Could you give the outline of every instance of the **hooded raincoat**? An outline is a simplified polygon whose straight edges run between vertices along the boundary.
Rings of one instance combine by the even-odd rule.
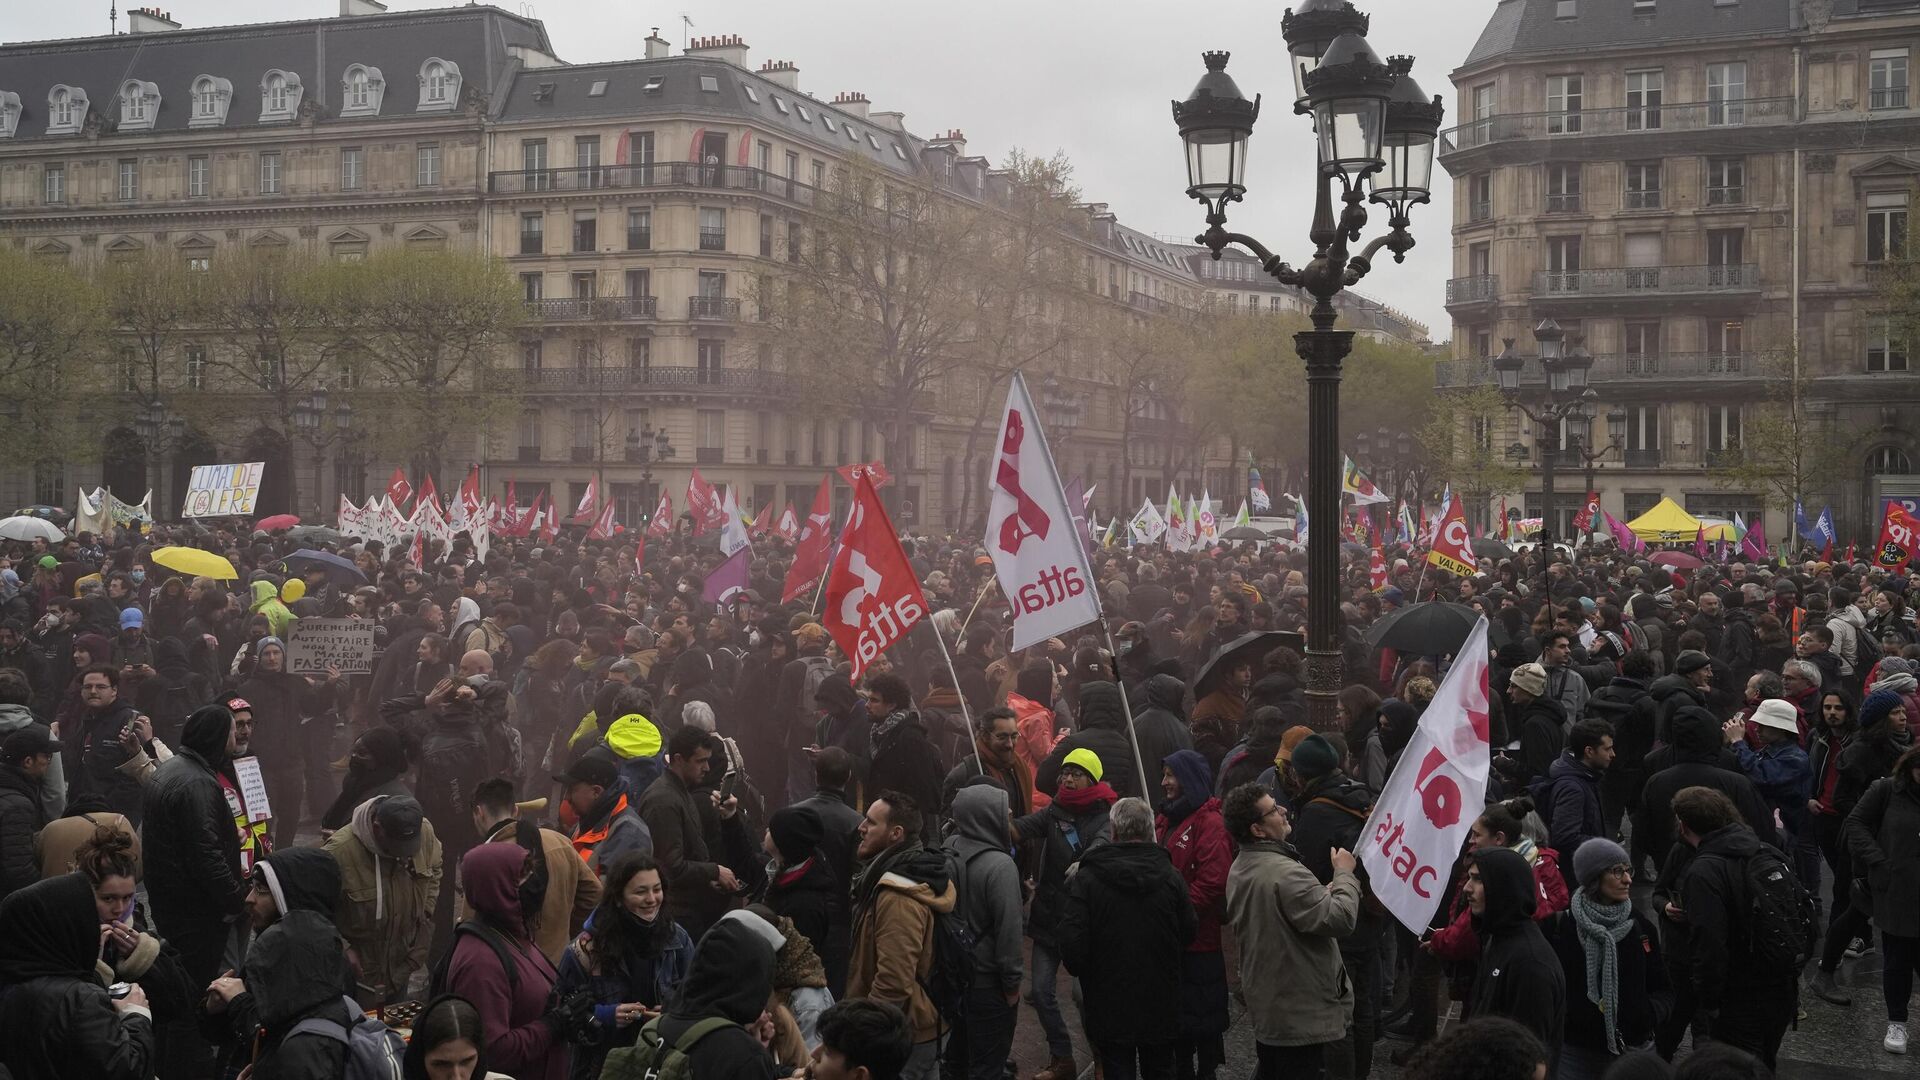
[[[542,1021],[558,973],[528,937],[519,892],[521,873],[529,854],[517,845],[483,844],[470,850],[462,862],[462,882],[468,900],[481,920],[504,946],[514,970],[509,972],[488,938],[463,930],[457,935],[447,973],[447,989],[470,1000],[478,1010],[487,1039],[486,1054],[492,1066],[523,1080],[564,1080],[567,1074],[566,1057],[552,1027]]]

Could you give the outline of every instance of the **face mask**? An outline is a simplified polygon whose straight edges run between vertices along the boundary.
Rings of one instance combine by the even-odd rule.
[[[144,583],[146,575],[144,570],[136,569],[130,572],[130,579],[135,585]]]
[[[753,647],[757,647],[761,644],[762,638],[760,633],[757,629],[750,632],[748,638],[749,645]]]
[[[686,594],[690,592],[690,586],[684,583],[677,586],[677,591],[682,594]]]

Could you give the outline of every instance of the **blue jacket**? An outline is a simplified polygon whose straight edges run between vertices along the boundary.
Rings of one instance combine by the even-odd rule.
[[[609,1051],[618,1046],[632,1045],[642,1026],[641,1020],[620,1028],[615,1022],[615,1006],[625,1002],[641,1002],[654,1009],[664,1009],[686,977],[693,958],[694,944],[686,930],[675,923],[672,927],[672,942],[652,958],[632,957],[623,965],[606,965],[613,969],[592,973],[592,960],[584,954],[578,939],[567,947],[559,965],[554,993],[558,997],[583,989],[592,994],[599,1037],[593,1044],[574,1046],[570,1076],[577,1079],[595,1076]],[[589,917],[581,937],[591,938],[594,919]]]
[[[1571,751],[1563,751],[1550,767],[1547,777],[1534,782],[1532,792],[1536,805],[1547,821],[1550,832],[1549,845],[1559,853],[1563,870],[1570,876],[1574,851],[1591,837],[1607,835],[1600,794],[1600,774],[1575,758]]]
[[[1741,767],[1758,789],[1767,806],[1778,810],[1789,831],[1798,834],[1804,826],[1812,785],[1811,757],[1794,740],[1755,751],[1744,740],[1735,744]]]

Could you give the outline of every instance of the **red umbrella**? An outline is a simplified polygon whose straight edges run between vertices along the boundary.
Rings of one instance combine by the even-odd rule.
[[[1653,564],[1688,570],[1698,569],[1703,566],[1703,561],[1694,555],[1679,551],[1664,551],[1654,555],[1651,560]]]
[[[289,529],[301,523],[301,519],[295,515],[287,514],[281,514],[267,517],[259,520],[256,524],[257,529],[265,531],[280,531]]]

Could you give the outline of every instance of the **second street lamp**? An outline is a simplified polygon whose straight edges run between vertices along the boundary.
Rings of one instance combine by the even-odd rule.
[[[1250,236],[1226,230],[1227,208],[1246,194],[1246,148],[1259,113],[1259,98],[1246,99],[1227,72],[1228,52],[1203,52],[1205,72],[1187,100],[1173,102],[1173,117],[1185,145],[1190,195],[1205,206],[1207,231],[1196,238],[1218,260],[1229,245],[1243,248],[1258,257],[1263,271],[1282,284],[1300,288],[1313,297],[1312,329],[1295,334],[1295,352],[1306,365],[1308,388],[1308,517],[1330,526],[1310,531],[1308,545],[1307,691],[1310,722],[1319,731],[1337,727],[1337,695],[1342,686],[1338,608],[1340,599],[1338,518],[1341,465],[1338,412],[1341,365],[1351,350],[1353,331],[1338,330],[1334,298],[1371,272],[1373,259],[1384,247],[1400,262],[1414,243],[1406,214],[1413,205],[1428,201],[1435,136],[1444,110],[1440,98],[1427,99],[1410,76],[1411,57],[1382,61],[1366,42],[1367,18],[1344,0],[1308,0],[1283,18],[1297,112],[1313,116],[1318,150],[1315,209],[1308,236],[1315,250],[1312,259],[1297,270]],[[1370,180],[1373,201],[1389,207],[1389,231],[1352,256],[1347,245],[1358,242],[1366,226]],[[1333,187],[1337,180],[1342,207],[1336,218]]]
[[[1598,394],[1586,384],[1594,359],[1578,342],[1570,352],[1565,349],[1565,332],[1554,319],[1546,318],[1533,331],[1546,381],[1545,393],[1531,407],[1521,399],[1521,374],[1528,359],[1514,351],[1514,339],[1503,339],[1504,350],[1492,360],[1506,405],[1522,413],[1534,424],[1542,474],[1541,495],[1541,528],[1536,549],[1541,555],[1542,597],[1551,597],[1549,569],[1553,559],[1555,469],[1561,452],[1559,436],[1564,423],[1571,419],[1578,423],[1591,419],[1587,410]],[[1524,446],[1516,442],[1513,448],[1524,457]]]

